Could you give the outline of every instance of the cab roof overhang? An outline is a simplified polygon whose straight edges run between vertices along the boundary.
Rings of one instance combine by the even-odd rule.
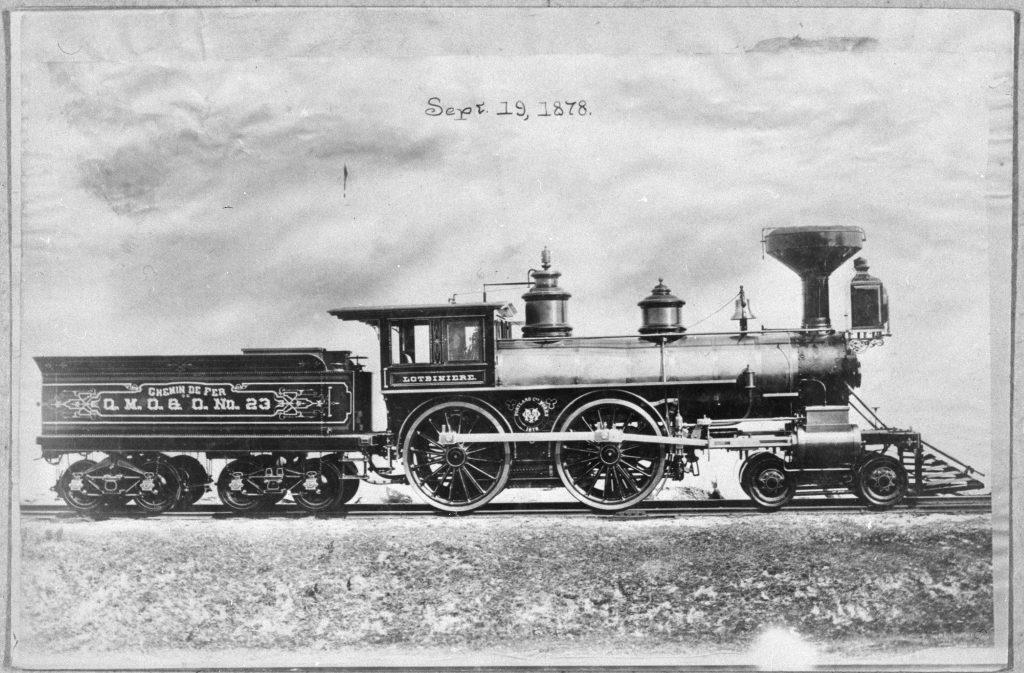
[[[452,304],[373,306],[341,308],[327,311],[332,315],[342,320],[356,320],[369,323],[378,322],[383,319],[397,319],[431,317],[448,317],[489,315],[506,305],[507,302],[484,302]]]

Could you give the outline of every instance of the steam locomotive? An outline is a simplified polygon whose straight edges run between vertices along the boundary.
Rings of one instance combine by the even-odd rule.
[[[438,511],[465,512],[484,506],[506,487],[563,486],[575,499],[596,510],[623,510],[647,499],[664,480],[698,473],[701,453],[730,451],[744,458],[737,478],[756,506],[769,511],[787,505],[797,493],[843,490],[875,508],[892,508],[912,489],[951,492],[982,486],[964,470],[935,468],[937,457],[925,452],[919,433],[887,427],[867,414],[865,428],[850,420],[861,378],[858,354],[890,337],[887,294],[861,257],[850,285],[851,329],[833,330],[829,315],[829,276],[862,248],[864,231],[855,226],[779,227],[763,233],[764,250],[801,276],[804,317],[800,328],[750,331],[746,322],[753,317],[742,289],[736,303],[737,332],[690,333],[681,325],[681,301],[660,281],[640,305],[644,322],[637,335],[575,338],[566,314],[569,298],[545,248],[541,268],[530,271],[520,338],[513,338],[514,307],[502,301],[332,309],[331,316],[372,326],[379,336],[381,388],[388,419],[385,431],[372,430],[372,375],[351,352],[316,349],[247,349],[241,355],[156,357],[41,357],[43,430],[38,440],[44,458],[67,465],[54,488],[70,507],[84,512],[132,501],[144,511],[158,512],[195,503],[212,483],[225,506],[240,513],[272,506],[288,494],[303,509],[320,512],[350,501],[361,482],[406,483]],[[209,475],[213,461],[226,461],[215,480]]]

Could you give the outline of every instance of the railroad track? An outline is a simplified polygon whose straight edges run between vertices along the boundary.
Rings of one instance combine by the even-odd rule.
[[[103,509],[87,516],[94,519],[167,517],[208,519],[229,518],[325,518],[411,516],[508,516],[512,515],[583,516],[622,519],[632,519],[696,515],[705,516],[753,515],[764,516],[749,500],[688,500],[684,501],[654,501],[615,513],[595,511],[578,503],[557,502],[551,503],[508,503],[492,504],[471,513],[459,514],[440,512],[426,505],[416,504],[358,504],[348,505],[339,510],[313,514],[286,503],[281,503],[267,510],[253,513],[237,514],[220,504],[201,504],[185,510],[153,515],[130,506],[119,509]],[[932,497],[909,497],[892,511],[918,513],[944,513],[955,514],[992,512],[990,495],[974,496]],[[854,498],[819,498],[800,498],[786,506],[783,511],[792,513],[855,512],[874,514],[869,508]],[[56,505],[20,505],[21,516],[30,518],[76,518],[84,516],[65,506]]]

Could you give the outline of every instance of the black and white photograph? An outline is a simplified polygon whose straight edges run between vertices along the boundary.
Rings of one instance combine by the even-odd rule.
[[[9,11],[10,282],[10,613],[6,664],[20,670],[533,668],[997,671],[1011,666],[1011,486],[1017,15],[1008,9],[547,6],[46,8]]]

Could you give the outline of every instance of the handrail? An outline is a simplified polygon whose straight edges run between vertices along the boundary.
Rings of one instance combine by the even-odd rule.
[[[882,428],[889,429],[889,427],[869,406],[865,401],[856,394],[851,386],[847,382],[846,386],[850,394],[863,408],[853,407],[860,414],[862,418],[870,423],[874,429]],[[870,419],[865,412],[870,413],[871,417]]]
[[[579,336],[557,337],[550,336],[540,337],[499,339],[498,342],[544,342],[633,338],[641,340],[648,340],[659,337],[664,337],[678,340],[693,336],[752,336],[762,334],[804,333],[819,333],[825,335],[832,335],[838,332],[834,329],[776,328],[763,329],[756,331],[696,332],[673,333],[669,332],[645,334],[637,334]]]
[[[955,466],[968,474],[976,474],[983,477],[986,475],[957,458],[943,451],[932,444],[921,439],[919,442],[941,456],[955,463]],[[870,408],[854,391],[852,387],[847,384],[846,385],[853,398],[865,408],[884,429],[889,430],[893,428],[887,424],[876,414]],[[853,408],[876,429],[879,429],[858,407]]]

